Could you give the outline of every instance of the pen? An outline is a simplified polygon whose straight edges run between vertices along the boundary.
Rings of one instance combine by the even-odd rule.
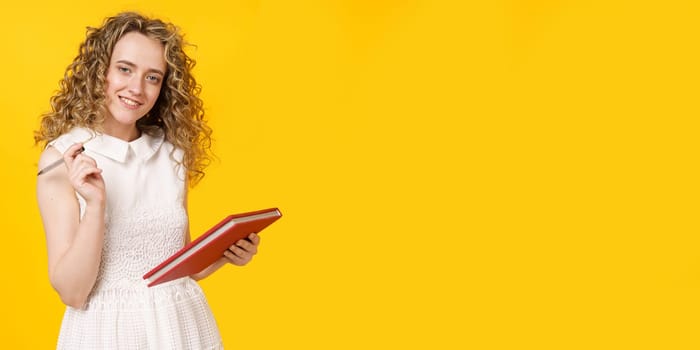
[[[60,164],[63,163],[63,158],[59,159],[58,159],[52,163],[40,170],[37,175],[38,176],[43,174],[54,168]],[[84,149],[86,148],[82,147],[77,151],[76,155],[81,153],[86,150]]]

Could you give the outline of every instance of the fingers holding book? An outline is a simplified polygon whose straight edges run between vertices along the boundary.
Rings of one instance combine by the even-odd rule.
[[[224,255],[230,263],[240,266],[246,265],[253,257],[257,253],[257,249],[260,243],[260,239],[258,235],[252,232],[247,238],[239,240],[235,244],[230,246],[224,253]]]

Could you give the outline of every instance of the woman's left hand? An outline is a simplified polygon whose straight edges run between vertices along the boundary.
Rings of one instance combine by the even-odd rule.
[[[257,249],[260,242],[260,239],[258,235],[252,232],[246,239],[242,239],[236,242],[235,244],[230,246],[224,253],[225,258],[231,263],[235,265],[242,266],[247,264],[253,257],[257,253]]]

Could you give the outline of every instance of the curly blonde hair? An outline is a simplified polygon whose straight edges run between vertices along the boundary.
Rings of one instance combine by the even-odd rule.
[[[158,99],[152,109],[143,117],[137,121],[137,127],[142,132],[153,134],[160,128],[164,131],[165,139],[185,152],[181,164],[185,167],[190,185],[195,185],[204,175],[204,168],[209,164],[211,155],[211,131],[204,119],[203,103],[199,96],[201,88],[190,73],[196,62],[182,50],[186,44],[176,26],[132,12],[125,12],[106,19],[100,28],[88,27],[85,41],[80,45],[79,53],[67,68],[63,78],[59,83],[59,90],[51,99],[51,111],[42,115],[40,127],[35,133],[35,142],[45,144],[76,127],[84,127],[101,132],[106,111],[105,80],[114,46],[124,34],[135,31],[157,40],[163,44],[167,69]]]

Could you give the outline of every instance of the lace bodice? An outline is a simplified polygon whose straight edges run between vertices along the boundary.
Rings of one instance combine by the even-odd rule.
[[[187,224],[186,211],[181,207],[155,207],[111,208],[106,216],[106,230],[101,263],[94,291],[102,291],[116,289],[132,289],[142,286],[143,282],[142,276],[148,271],[159,264],[183,246]]]

